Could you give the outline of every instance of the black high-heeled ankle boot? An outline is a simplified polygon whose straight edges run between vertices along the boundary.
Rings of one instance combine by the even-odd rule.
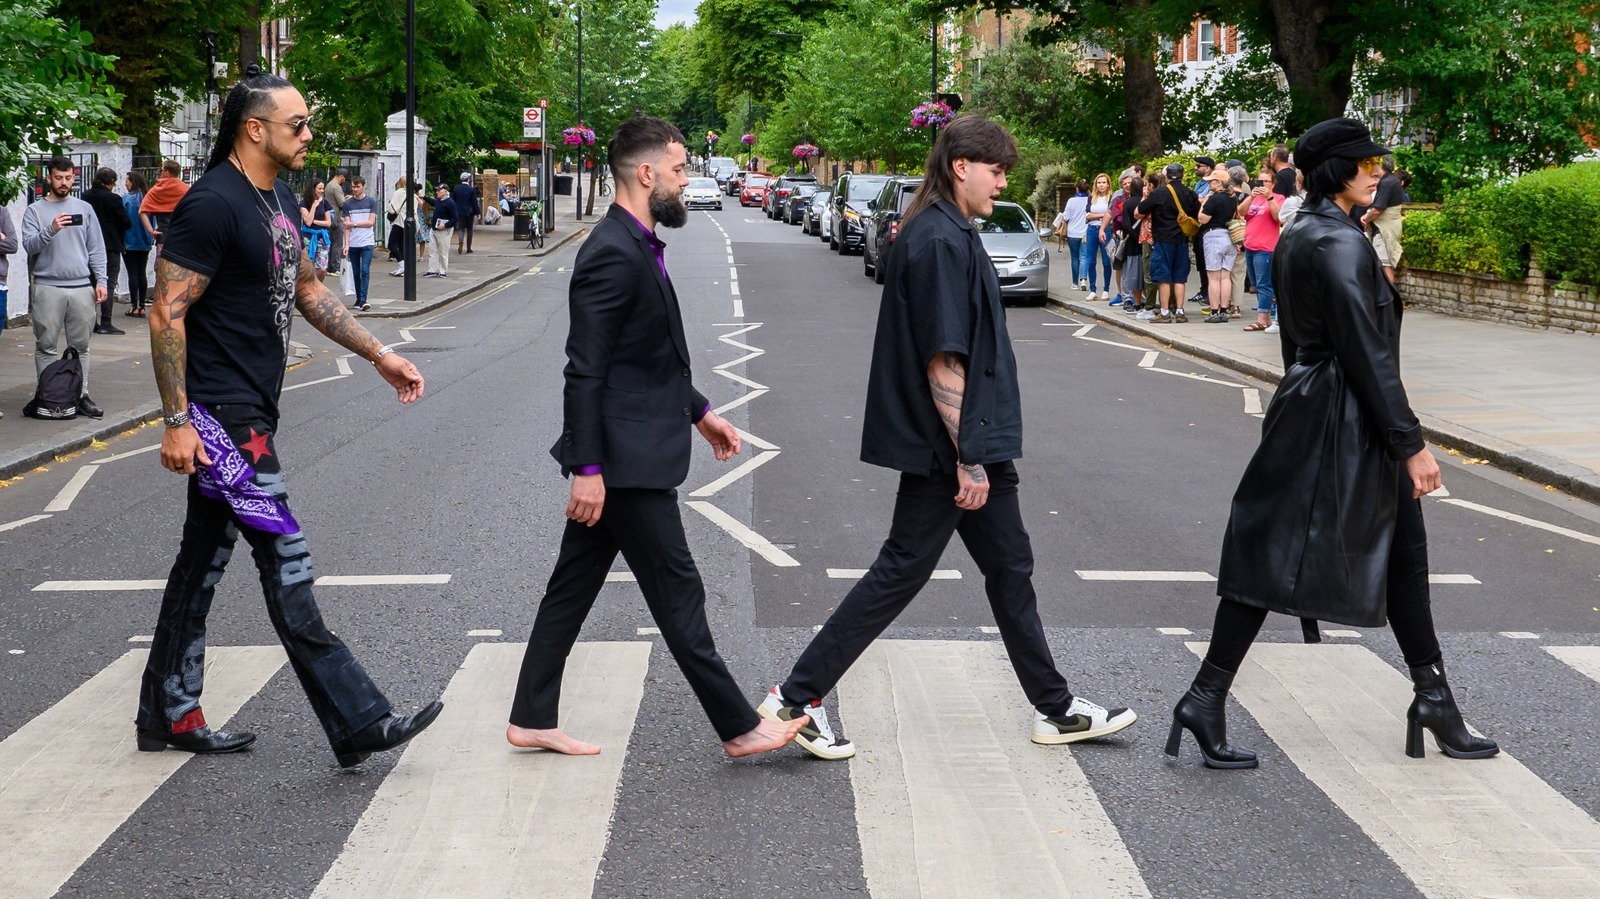
[[[1442,662],[1430,665],[1409,668],[1414,685],[1415,697],[1407,713],[1406,755],[1412,758],[1424,758],[1423,729],[1431,731],[1440,750],[1450,757],[1460,759],[1481,759],[1498,754],[1498,746],[1493,740],[1473,735],[1467,730],[1443,671]]]
[[[1204,660],[1200,670],[1191,686],[1175,707],[1173,714],[1174,720],[1165,751],[1169,756],[1178,757],[1183,729],[1187,729],[1194,735],[1207,767],[1223,769],[1253,768],[1259,764],[1254,752],[1229,746],[1226,739],[1225,703],[1234,675]]]

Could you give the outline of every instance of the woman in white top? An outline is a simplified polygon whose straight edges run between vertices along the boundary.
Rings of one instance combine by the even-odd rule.
[[[1088,181],[1080,178],[1076,183],[1076,193],[1068,201],[1053,223],[1058,236],[1062,239],[1068,250],[1073,283],[1081,286],[1082,268],[1081,254],[1083,241],[1087,228],[1086,214],[1088,207]]]
[[[407,178],[402,176],[397,181],[385,208],[385,217],[389,225],[386,244],[390,261],[397,262],[397,267],[388,274],[398,277],[404,275],[404,231],[407,190]]]
[[[1086,269],[1086,285],[1080,280],[1080,289],[1086,288],[1089,292],[1089,299],[1093,299],[1098,285],[1096,262],[1104,273],[1105,291],[1100,298],[1110,300],[1111,263],[1102,235],[1102,224],[1109,214],[1112,190],[1109,175],[1105,173],[1096,174],[1092,190],[1087,198],[1086,233],[1082,248],[1082,269]]]

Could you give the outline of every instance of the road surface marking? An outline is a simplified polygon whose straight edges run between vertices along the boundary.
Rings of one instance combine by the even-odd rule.
[[[1469,574],[1430,574],[1428,578],[1429,583],[1435,585],[1481,585],[1481,581]]]
[[[343,379],[348,376],[342,375],[331,376],[306,382],[283,386],[281,391],[288,391],[335,381]]]
[[[774,450],[780,449],[778,446],[755,436],[741,429],[735,429],[740,436],[742,441],[746,442],[759,449]]]
[[[826,572],[828,577],[834,579],[845,579],[858,580],[867,574],[867,569],[828,568]],[[931,580],[958,580],[962,578],[962,573],[955,569],[936,569],[931,576]]]
[[[742,405],[765,394],[768,390],[763,389],[751,391],[719,407],[714,410],[719,416],[722,415],[727,411]]]
[[[745,363],[766,354],[764,350],[752,348],[746,348],[752,350],[741,357],[716,365],[714,370],[721,370]]]
[[[1260,391],[1256,388],[1248,388],[1243,388],[1244,408],[1245,413],[1249,415],[1259,415],[1263,414]]]
[[[612,571],[607,574],[605,581],[611,583],[636,582],[636,576],[630,571]]]
[[[348,576],[318,576],[313,583],[317,586],[364,586],[387,585],[439,585],[448,584],[451,579],[451,574],[414,574],[412,575],[370,575]]]
[[[70,592],[163,590],[166,585],[166,579],[150,579],[148,580],[78,580],[46,581],[32,588],[33,592]]]
[[[1076,574],[1083,580],[1094,581],[1166,582],[1214,582],[1215,577],[1206,572],[1198,571],[1127,571],[1105,570],[1077,570]]]
[[[978,626],[978,632],[986,634],[999,634],[999,628],[995,626]]]
[[[839,685],[840,714],[860,752],[849,766],[867,886],[874,899],[929,896],[1149,896],[1138,869],[1079,766],[1065,747],[1042,748],[1027,740],[1033,716],[1002,646],[992,641],[878,641],[868,649]]]
[[[737,282],[731,282],[729,286],[730,286],[732,296],[736,297],[740,296],[739,286]]]
[[[640,707],[652,642],[577,643],[567,660],[563,679],[562,726],[576,736],[603,745],[603,754],[581,760],[541,751],[518,750],[505,743],[506,711],[510,706],[526,644],[490,643],[475,645],[443,694],[445,706],[436,725],[411,740],[392,772],[385,778],[337,858],[312,895],[318,899],[348,899],[498,895],[514,884],[533,884],[542,899],[589,898],[606,844],[629,739]]]
[[[768,389],[766,385],[755,382],[749,379],[721,368],[712,369],[717,374],[751,389]]]
[[[1445,486],[1441,485],[1441,486],[1428,495],[1437,499],[1447,498],[1452,495]]]
[[[153,635],[136,635],[128,638],[128,643],[149,643],[153,642]]]
[[[1192,635],[1193,632],[1189,629],[1180,627],[1163,627],[1157,629],[1158,633],[1169,636],[1183,636]]]
[[[1600,682],[1600,646],[1547,646],[1543,648],[1559,660],[1593,680]]]
[[[1536,633],[1523,631],[1506,631],[1499,634],[1509,639],[1528,640],[1539,639],[1540,635]]]
[[[1445,498],[1440,502],[1476,511],[1506,520],[1549,532],[1594,545],[1600,545],[1600,537],[1573,530],[1479,504],[1453,498]]]
[[[729,269],[729,274],[730,280],[736,281],[738,278],[738,273],[737,268],[730,264]]]
[[[128,458],[146,453],[155,451],[160,449],[160,444],[154,444],[148,446],[114,455],[99,461],[99,465]]]
[[[698,500],[687,502],[687,505],[723,529],[741,543],[773,564],[780,567],[798,567],[800,563],[766,539],[709,502]]]
[[[636,634],[639,636],[660,636],[660,629],[657,627],[641,627],[636,629]]]
[[[504,635],[501,629],[474,629],[467,632],[467,636],[472,637],[498,637]]]
[[[1084,324],[1074,332],[1073,336],[1076,337],[1081,338],[1093,331],[1096,326],[1092,324]]]
[[[1160,355],[1159,351],[1147,351],[1138,364],[1140,368],[1153,368]]]
[[[341,375],[349,376],[354,374],[348,359],[354,354],[350,354],[340,356],[335,359],[337,368]]]
[[[721,477],[690,493],[691,497],[705,497],[712,496],[721,490],[749,474],[779,454],[779,451],[767,451],[754,456]]]
[[[50,896],[192,755],[185,752],[140,753],[135,749],[135,732],[130,721],[131,704],[137,696],[148,650],[132,648],[71,693],[0,742],[0,844],[6,848],[7,861],[0,865],[0,896]],[[210,726],[221,728],[251,696],[255,695],[287,660],[279,646],[211,647],[205,669],[205,711]]]
[[[79,468],[68,482],[44,508],[43,512],[52,513],[68,511],[79,494],[99,468],[99,463],[89,463]]]
[[[1221,386],[1242,389],[1242,385],[1236,382],[1224,381],[1192,373],[1151,367],[1150,371]]]
[[[733,315],[736,317],[743,317],[745,313],[742,300],[736,298],[733,303]]]
[[[0,532],[4,532],[22,527],[26,525],[50,518],[53,515],[45,514],[39,514],[1,524],[0,525]]]
[[[1402,752],[1406,710],[1413,694],[1410,681],[1368,649],[1356,644],[1319,645],[1257,643],[1246,658],[1231,691],[1285,755],[1371,838],[1427,896],[1600,897],[1600,825],[1505,751],[1492,760],[1462,761],[1447,758],[1428,736],[1426,760],[1407,759]],[[1189,643],[1196,655],[1204,656],[1205,643]],[[1188,759],[1197,765],[1190,742]]]
[[[1326,630],[1321,633],[1326,636],[1345,638],[1359,638],[1363,636],[1360,632],[1352,630]]]

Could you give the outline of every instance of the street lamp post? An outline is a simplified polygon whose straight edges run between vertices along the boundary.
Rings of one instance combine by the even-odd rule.
[[[216,30],[207,28],[202,32],[207,55],[206,85],[206,107],[200,157],[205,160],[209,158],[212,140],[212,111],[218,89],[216,70]]]
[[[580,1],[577,5],[577,38],[576,42],[577,58],[577,89],[576,94],[577,117],[579,125],[583,122],[582,105],[583,70],[582,65],[582,5]],[[576,173],[574,177],[576,202],[575,219],[581,222],[583,213],[582,204],[582,188],[584,152],[584,144],[579,140],[577,153],[578,163]]]
[[[415,47],[416,15],[415,0],[406,0],[405,25],[406,93],[405,110],[406,145],[405,150],[405,177],[406,201],[403,246],[403,300],[416,301],[417,276],[415,207],[417,192],[417,172],[415,154],[415,112],[416,108]]]

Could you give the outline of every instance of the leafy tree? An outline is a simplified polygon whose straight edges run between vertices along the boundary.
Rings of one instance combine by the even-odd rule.
[[[718,98],[725,101],[741,93],[751,93],[757,103],[778,98],[788,85],[785,74],[789,60],[805,38],[827,14],[847,4],[847,0],[702,0],[697,9],[696,31],[700,37],[696,61],[702,79],[714,85]]]
[[[983,70],[971,83],[971,107],[1006,124],[1015,131],[1023,131],[1043,138],[1058,146],[1085,171],[1121,169],[1130,159],[1128,116],[1123,100],[1125,92],[1120,72],[1105,74],[1080,68],[1081,57],[1075,50],[1059,44],[1044,45],[1026,41],[1015,41],[985,58]]]
[[[18,176],[0,182],[0,201],[9,202],[25,187],[27,176],[23,171],[28,155],[57,145],[62,138],[109,139],[115,137],[116,108],[121,98],[107,80],[113,59],[90,50],[91,37],[80,28],[49,16],[42,0],[8,0],[0,5],[0,172],[18,172]]]
[[[227,34],[247,21],[243,0],[183,0],[141,5],[135,14],[129,5],[101,0],[58,0],[55,14],[65,21],[77,23],[94,37],[95,50],[117,58],[107,80],[123,96],[118,127],[121,132],[137,137],[146,152],[159,151],[159,129],[170,120],[183,96],[202,97],[208,75],[201,31],[208,27],[219,30],[219,61],[227,61]]]

